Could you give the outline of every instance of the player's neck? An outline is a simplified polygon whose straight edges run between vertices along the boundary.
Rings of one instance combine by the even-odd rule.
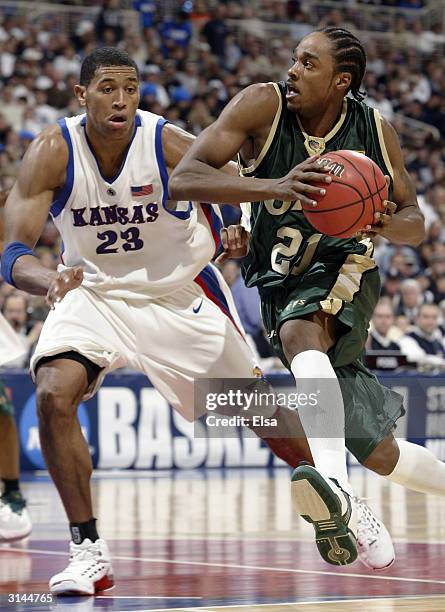
[[[343,108],[343,99],[337,105],[329,105],[324,111],[305,116],[298,114],[299,121],[302,127],[307,134],[311,136],[322,138],[329,134],[339,120],[341,116]]]
[[[102,175],[107,178],[115,176],[121,167],[128,147],[132,139],[133,128],[126,137],[121,139],[110,142],[110,140],[99,133],[87,123],[86,128],[86,132],[90,146],[92,149]]]

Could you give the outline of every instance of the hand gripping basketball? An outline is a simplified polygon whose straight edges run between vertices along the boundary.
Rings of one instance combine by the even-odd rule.
[[[388,195],[388,183],[381,169],[369,158],[363,154],[347,150],[342,150],[322,155],[316,162],[321,165],[332,175],[332,183],[325,187],[326,191],[325,196],[313,195],[317,202],[315,207],[302,202],[302,207],[308,220],[318,231],[330,236],[340,238],[350,238],[367,226],[371,227],[375,222],[381,220],[380,215],[385,214],[385,208]]]
[[[299,201],[303,204],[309,207],[316,205],[318,200],[326,195],[326,187],[332,182],[332,178],[329,174],[327,168],[319,164],[319,156],[313,156],[294,167],[286,176],[276,180],[277,192],[275,198],[284,201]]]

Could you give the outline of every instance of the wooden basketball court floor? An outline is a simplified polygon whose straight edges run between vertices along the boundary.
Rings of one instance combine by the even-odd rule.
[[[52,603],[8,603],[8,594],[26,594],[47,593],[47,579],[66,565],[68,532],[63,510],[54,487],[45,475],[38,475],[24,484],[34,524],[32,536],[24,542],[0,546],[0,610],[34,611],[55,610],[177,611],[200,612],[285,612],[289,610],[335,612],[445,611],[445,506],[443,498],[408,492],[358,467],[352,467],[352,482],[357,493],[366,498],[391,531],[396,545],[397,561],[391,569],[383,573],[372,573],[358,562],[348,567],[338,568],[324,564],[313,545],[311,526],[294,516],[291,507],[288,469],[282,468],[271,470],[216,470],[185,472],[96,473],[93,482],[95,504],[101,535],[108,541],[114,561],[115,588],[94,598],[60,598]]]

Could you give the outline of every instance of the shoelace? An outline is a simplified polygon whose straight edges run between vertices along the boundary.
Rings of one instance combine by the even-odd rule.
[[[86,548],[74,548],[76,549],[71,548],[70,555],[70,563],[74,564],[81,563],[88,561],[94,561],[95,556],[99,550],[98,546],[93,543]]]
[[[376,541],[381,529],[381,523],[374,515],[369,507],[359,498],[355,497],[354,501],[357,505],[358,516],[357,529],[357,535],[358,539],[361,544],[368,543],[366,544],[371,545]]]

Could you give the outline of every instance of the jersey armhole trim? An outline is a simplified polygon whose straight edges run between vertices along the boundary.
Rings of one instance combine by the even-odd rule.
[[[189,202],[188,209],[180,211],[178,210],[171,210],[166,206],[168,198],[168,172],[163,151],[162,138],[162,128],[169,122],[161,116],[157,122],[155,132],[155,153],[162,184],[163,188],[162,205],[165,210],[170,214],[176,217],[184,220],[190,217],[193,206],[191,202]]]
[[[69,153],[67,166],[65,183],[57,192],[57,197],[53,202],[50,211],[54,218],[58,216],[63,210],[72,192],[74,180],[74,161],[72,140],[66,123],[66,119],[62,118],[56,122],[60,125],[63,137],[67,144]]]
[[[266,155],[271,145],[276,132],[281,115],[282,107],[282,98],[281,93],[279,87],[277,83],[273,82],[272,84],[277,94],[279,103],[272,125],[267,138],[257,158],[252,165],[244,169],[241,164],[241,159],[239,156],[239,166],[240,174],[243,175],[249,174],[255,171]]]
[[[380,148],[385,164],[390,175],[392,180],[394,180],[394,171],[387,151],[386,144],[384,138],[382,124],[382,118],[380,113],[378,109],[374,109],[374,117]]]

